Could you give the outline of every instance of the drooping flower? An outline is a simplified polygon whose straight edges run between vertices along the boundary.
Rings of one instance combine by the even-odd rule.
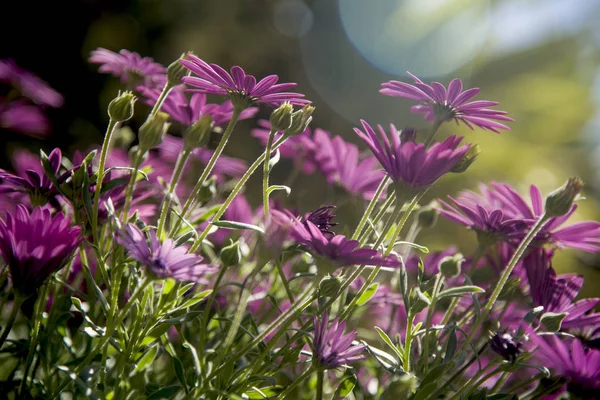
[[[313,362],[324,369],[332,369],[364,359],[366,357],[361,353],[365,350],[365,345],[353,345],[352,343],[358,334],[354,331],[344,335],[346,325],[345,321],[340,322],[337,316],[329,326],[329,318],[327,313],[324,313],[320,320],[316,315],[314,318],[313,357]]]
[[[314,134],[310,128],[306,128],[303,132],[295,136],[291,136],[282,144],[278,148],[281,157],[293,160],[296,167],[300,169],[306,174],[312,174],[317,168],[317,162],[315,159],[316,149],[316,145],[313,140]],[[260,126],[250,132],[255,137],[260,141],[263,146],[266,146],[269,137],[271,126],[268,120],[260,120],[256,123]],[[274,134],[274,141],[280,139],[284,132],[279,131]],[[315,132],[319,131],[318,127]]]
[[[434,82],[428,85],[415,76],[409,73],[414,80],[413,85],[393,80],[382,84],[383,89],[379,92],[389,96],[406,98],[422,103],[411,108],[411,112],[423,114],[426,120],[448,121],[455,120],[458,124],[459,120],[472,129],[476,126],[485,130],[489,130],[499,133],[499,129],[510,130],[509,127],[497,121],[513,121],[505,111],[494,110],[487,108],[498,105],[497,101],[469,101],[479,93],[480,88],[473,88],[463,91],[462,80],[453,78],[447,89],[439,82]]]
[[[172,278],[178,281],[185,281],[201,283],[207,283],[206,276],[218,269],[214,266],[202,263],[203,259],[201,256],[194,254],[189,254],[184,246],[176,247],[172,239],[166,239],[162,244],[157,236],[155,231],[150,229],[146,232],[149,237],[133,224],[128,224],[117,233],[117,241],[127,250],[130,257],[145,266],[150,274],[158,279]]]
[[[529,253],[523,262],[526,271],[532,299],[535,306],[544,306],[544,312],[563,313],[568,313],[562,323],[562,328],[566,329],[573,328],[583,328],[600,323],[600,314],[588,314],[596,305],[600,304],[600,298],[588,298],[573,302],[583,285],[583,276],[575,274],[565,274],[557,275],[551,263],[552,253],[539,248]]]
[[[60,93],[53,89],[44,81],[34,74],[21,68],[10,58],[5,60],[0,60],[0,82],[12,86],[19,91],[20,95],[29,99],[40,106],[56,107],[61,107],[63,103],[63,98]]]
[[[70,220],[62,213],[58,213],[52,216],[50,210],[37,207],[30,213],[24,205],[19,205],[13,214],[7,213],[4,220],[0,220],[0,251],[10,271],[13,287],[22,294],[30,295],[41,286],[50,275],[64,266],[81,241],[80,234],[82,228],[71,226]]]
[[[451,170],[463,157],[469,151],[469,145],[459,146],[462,137],[451,136],[443,142],[437,142],[428,148],[423,144],[417,143],[411,140],[401,140],[401,134],[391,123],[389,136],[382,127],[378,124],[379,137],[366,121],[361,120],[364,132],[357,128],[353,130],[364,140],[389,176],[394,182],[403,184],[413,189],[417,189],[431,185],[443,175]]]
[[[569,381],[562,389],[562,391],[567,391],[582,399],[594,399],[596,394],[600,388],[600,350],[587,348],[577,339],[569,339],[561,340],[555,335],[546,335],[542,337],[536,335],[532,338],[537,347],[532,354],[541,361],[543,365],[551,370],[554,376],[564,378]]]
[[[289,92],[285,90],[295,87],[296,83],[287,83],[277,84],[278,75],[270,75],[257,82],[255,76],[247,75],[241,67],[235,66],[231,68],[231,74],[216,64],[208,64],[196,56],[188,54],[186,59],[180,59],[182,64],[197,76],[188,76],[181,79],[184,83],[197,89],[192,90],[212,94],[229,96],[234,105],[239,104],[244,108],[255,102],[261,102],[277,106],[286,101],[293,105],[303,106],[312,103],[304,98],[304,94]]]
[[[162,106],[161,110],[167,113],[174,119],[186,126],[190,126],[201,119],[206,115],[210,115],[215,126],[222,126],[227,124],[231,119],[233,112],[233,106],[231,101],[227,101],[222,104],[215,104],[207,103],[206,93],[194,93],[189,99],[185,94],[183,84],[172,89]],[[152,106],[156,103],[161,93],[160,89],[140,87],[140,93],[146,97],[143,101]],[[239,120],[251,118],[259,111],[256,107],[251,107],[244,110],[240,115]]]
[[[103,73],[107,73],[119,78],[124,83],[135,85],[141,82],[147,87],[153,88],[156,87],[162,88],[166,82],[166,67],[156,62],[151,57],[141,57],[138,53],[123,49],[116,53],[104,48],[99,48],[92,51],[88,62],[96,64],[100,64],[99,72]]]
[[[544,210],[544,202],[540,190],[534,185],[530,185],[530,202],[525,201],[510,185],[491,182],[490,186],[480,185],[480,194],[469,191],[462,192],[456,201],[451,199],[456,207],[440,201],[443,207],[440,212],[444,217],[463,225],[484,231],[505,233],[505,237],[520,240],[542,214]],[[565,227],[560,228],[571,216],[575,211],[578,205],[573,205],[570,212],[562,216],[550,218],[538,235],[534,239],[532,246],[539,247],[545,244],[552,244],[560,248],[568,247],[589,252],[597,252],[600,248],[600,223],[595,221],[586,221],[573,224]]]
[[[321,171],[329,183],[335,184],[341,187],[350,193],[360,196],[368,200],[372,198],[385,174],[379,167],[377,160],[374,156],[363,157],[359,153],[358,147],[343,140],[340,136],[335,136],[332,140],[330,132],[318,129],[314,131],[315,158]]]
[[[359,242],[356,240],[350,240],[342,235],[326,235],[314,223],[309,220],[300,221],[289,212],[284,212],[277,210],[271,210],[271,216],[274,222],[287,229],[292,239],[299,244],[304,245],[313,255],[323,257],[338,266],[367,265],[390,267],[394,268],[399,267],[401,263],[398,258],[392,255],[384,256],[378,251],[374,249],[364,248],[359,248]],[[282,242],[286,238],[279,238]]]
[[[43,170],[39,157],[23,151],[17,151],[14,156],[14,160],[18,175],[13,174],[0,169],[0,193],[26,193],[34,206],[45,204],[58,192]],[[52,170],[57,174],[61,168],[62,156],[60,149],[56,148],[48,156],[48,160]]]

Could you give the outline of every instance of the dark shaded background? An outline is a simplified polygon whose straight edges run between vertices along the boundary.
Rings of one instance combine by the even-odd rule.
[[[428,82],[435,79],[447,84],[452,77],[460,77],[467,86],[482,87],[480,99],[498,100],[515,120],[512,130],[501,135],[447,124],[439,137],[452,133],[464,134],[468,141],[479,143],[483,152],[477,164],[464,175],[444,178],[430,194],[431,198],[453,194],[464,188],[476,188],[477,182],[505,181],[524,193],[533,182],[546,194],[574,174],[584,177],[586,195],[576,219],[600,219],[600,177],[597,173],[600,166],[600,27],[600,2],[592,0],[506,0],[502,1],[412,0],[241,0],[153,0],[91,1],[9,2],[2,7],[0,58],[11,57],[22,67],[36,73],[66,97],[64,108],[48,111],[52,121],[52,134],[42,140],[1,131],[2,156],[0,167],[8,168],[11,149],[25,146],[34,151],[59,146],[67,153],[101,142],[107,119],[105,107],[120,87],[117,79],[96,73],[97,66],[86,63],[90,51],[100,46],[116,51],[125,47],[167,65],[187,49],[226,68],[237,64],[258,77],[276,72],[283,81],[298,82],[298,87],[317,107],[313,124],[343,136],[346,140],[359,143],[352,130],[362,117],[372,123],[425,127],[421,116],[408,113],[410,102],[378,95],[379,83],[391,79],[404,79],[407,68]],[[560,271],[576,271],[587,276],[583,295],[600,295],[595,286],[600,278],[598,257],[567,250],[559,256],[556,267]],[[457,237],[465,253],[474,246],[473,235],[443,221],[420,240],[433,248],[442,247]],[[304,177],[299,184],[297,205],[304,210],[336,199],[322,180]],[[237,129],[227,153],[250,161],[260,152],[260,146],[245,132],[253,126],[246,122]],[[275,173],[274,182],[283,181],[287,172],[283,163]],[[347,204],[338,211],[351,217],[356,207]],[[134,129],[139,119],[131,122]]]

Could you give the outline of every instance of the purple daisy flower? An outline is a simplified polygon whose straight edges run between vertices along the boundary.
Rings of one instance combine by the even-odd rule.
[[[532,299],[535,306],[544,306],[544,312],[568,313],[562,324],[563,329],[576,328],[583,328],[600,323],[600,314],[594,313],[589,313],[596,305],[600,304],[600,298],[588,298],[572,303],[583,285],[584,280],[583,276],[575,274],[562,274],[557,276],[551,264],[552,253],[539,248],[529,253],[523,262],[527,275]]]
[[[332,369],[364,359],[366,355],[360,354],[365,350],[365,345],[353,345],[352,343],[358,334],[354,331],[344,335],[344,331],[346,326],[346,321],[340,322],[336,316],[329,327],[328,320],[328,314],[324,313],[320,321],[315,315],[314,319],[313,358],[313,362],[326,369]]]
[[[271,218],[278,224],[289,229],[290,236],[299,244],[303,245],[313,254],[327,259],[339,266],[366,265],[389,267],[395,268],[400,266],[401,262],[394,255],[382,256],[376,249],[360,248],[358,240],[350,240],[342,235],[334,235],[324,234],[319,227],[309,220],[300,221],[289,212],[282,212],[278,210],[271,210]],[[286,239],[281,238],[282,241]]]
[[[567,391],[578,396],[578,398],[585,399],[594,399],[596,394],[600,388],[600,350],[586,348],[578,339],[565,340],[561,340],[555,335],[547,335],[542,337],[536,335],[532,337],[537,347],[533,353],[542,363],[546,367],[552,371],[554,376],[566,378],[569,382],[556,393]]]
[[[411,107],[411,112],[423,114],[426,120],[431,121],[436,120],[441,122],[455,120],[458,124],[459,120],[472,129],[476,126],[485,130],[490,130],[500,134],[499,129],[510,130],[509,127],[497,121],[514,121],[506,116],[506,112],[487,108],[500,104],[492,101],[469,101],[479,93],[480,88],[473,88],[463,91],[463,86],[460,79],[453,79],[446,89],[440,82],[434,82],[430,85],[425,84],[417,77],[409,73],[414,80],[414,84],[410,84],[393,80],[382,84],[381,93],[389,96],[406,98],[420,102],[422,104]]]
[[[207,103],[207,98],[205,93],[195,93],[188,99],[184,92],[184,86],[180,85],[171,90],[161,109],[168,114],[174,119],[186,126],[190,126],[207,115],[211,116],[215,126],[222,126],[227,124],[231,119],[233,112],[233,106],[230,100],[220,105]],[[157,102],[162,90],[142,87],[138,89],[146,97],[145,102],[152,106]],[[254,117],[259,110],[255,106],[244,110],[239,117],[240,120]]]
[[[82,228],[71,226],[70,220],[62,213],[58,213],[52,216],[50,210],[36,207],[30,214],[24,205],[19,205],[14,214],[7,213],[4,220],[0,220],[0,251],[10,271],[13,287],[22,294],[30,295],[41,286],[50,275],[64,266],[81,241],[80,234]]]
[[[502,333],[496,332],[490,340],[490,344],[493,351],[501,356],[506,360],[514,363],[519,355],[523,350],[523,343],[516,338],[508,332]]]
[[[313,141],[315,145],[315,158],[321,171],[329,183],[337,184],[351,194],[358,195],[368,200],[371,200],[385,174],[385,172],[379,168],[377,160],[374,156],[362,157],[359,153],[358,147],[353,144],[345,142],[340,136],[335,136],[332,140],[330,132],[319,129],[314,132]]]
[[[298,135],[290,137],[278,148],[281,157],[293,160],[294,164],[306,174],[312,174],[317,168],[317,162],[315,158],[317,147],[313,140],[314,135],[310,128],[306,128],[303,132]],[[263,146],[266,146],[270,133],[271,126],[269,120],[260,120],[256,123],[260,126],[250,132],[255,137],[260,141]],[[282,130],[275,133],[274,140],[278,140],[283,134]],[[315,133],[321,129],[316,128]]]
[[[49,132],[50,125],[46,116],[40,107],[21,101],[14,101],[7,104],[0,104],[0,127],[22,133],[34,135],[43,135]],[[3,101],[0,97],[0,103]]]
[[[57,193],[57,191],[53,184],[46,175],[41,165],[39,158],[24,152],[17,152],[15,155],[15,162],[19,175],[15,175],[0,169],[0,193],[27,193],[32,204],[37,205],[47,204],[45,203]],[[62,156],[61,150],[57,148],[48,155],[49,164],[56,175],[61,168]]]
[[[16,88],[22,96],[28,98],[40,106],[61,107],[63,103],[63,98],[60,93],[51,88],[47,83],[34,74],[21,68],[11,59],[0,60],[0,82],[10,85]]]
[[[138,228],[132,224],[128,224],[117,234],[117,241],[127,250],[130,257],[145,266],[150,274],[159,279],[173,278],[178,281],[186,281],[206,284],[205,275],[216,271],[217,267],[202,263],[203,259],[201,256],[194,254],[188,254],[186,247],[176,247],[173,240],[167,239],[161,244],[154,230],[148,230],[149,242],[146,235]]]
[[[152,58],[146,57],[141,57],[138,53],[123,49],[116,53],[104,48],[99,48],[92,51],[88,61],[95,64],[100,64],[99,72],[103,73],[107,73],[120,78],[121,82],[135,85],[139,79],[143,81],[144,85],[151,88],[164,86],[167,79],[166,75],[167,69],[162,65],[156,62]]]
[[[284,102],[288,102],[293,105],[303,106],[312,103],[304,98],[304,94],[289,92],[285,90],[295,87],[296,83],[287,83],[277,84],[278,75],[270,75],[257,82],[255,76],[247,75],[241,67],[235,66],[231,68],[231,74],[216,64],[208,64],[196,56],[188,54],[186,59],[180,59],[181,63],[192,72],[197,75],[196,77],[186,76],[181,79],[187,85],[197,88],[193,91],[229,96],[234,103],[239,102],[245,106],[249,105],[254,102],[262,102],[275,106],[279,106]]]
[[[364,132],[357,128],[353,130],[364,140],[380,163],[394,182],[404,184],[413,189],[417,189],[431,185],[443,175],[451,170],[463,157],[469,151],[469,145],[459,146],[462,137],[451,136],[443,142],[434,143],[429,149],[423,144],[417,143],[411,140],[402,140],[400,132],[391,123],[389,137],[382,127],[378,124],[379,137],[366,121],[361,120]],[[402,135],[409,138],[412,134]]]
[[[331,210],[337,208],[334,206],[323,206],[311,212],[307,213],[303,219],[305,221],[309,221],[315,225],[322,233],[328,237],[332,237],[336,234],[330,229],[338,224],[332,221],[335,216]]]
[[[463,191],[457,200],[452,200],[456,208],[441,201],[443,208],[439,212],[445,217],[458,223],[468,226],[481,227],[480,221],[487,215],[489,231],[504,230],[511,238],[519,240],[526,234],[528,229],[542,214],[544,210],[544,201],[540,190],[534,185],[530,185],[530,199],[529,203],[507,184],[492,183],[488,186],[480,185],[480,194],[469,191]],[[545,244],[549,243],[561,248],[568,247],[589,252],[596,252],[600,250],[600,222],[592,221],[579,222],[565,227],[560,228],[571,216],[575,211],[578,205],[573,205],[572,209],[563,216],[550,218],[539,234],[534,239],[532,246],[540,247]]]

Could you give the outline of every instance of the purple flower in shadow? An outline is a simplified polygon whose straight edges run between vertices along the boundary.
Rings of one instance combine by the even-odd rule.
[[[365,345],[353,345],[352,343],[358,334],[354,331],[344,335],[344,331],[346,326],[346,321],[339,322],[339,318],[335,318],[329,326],[328,314],[325,312],[320,320],[316,315],[314,319],[313,358],[313,362],[319,366],[326,369],[332,369],[364,359],[366,355],[360,354],[365,350]]]
[[[143,82],[144,86],[152,88],[155,87],[162,87],[166,82],[166,67],[156,62],[151,57],[141,57],[138,53],[123,49],[116,53],[104,48],[99,48],[92,51],[88,61],[94,64],[100,64],[99,72],[110,74],[116,77],[120,78],[121,82],[133,85]]]

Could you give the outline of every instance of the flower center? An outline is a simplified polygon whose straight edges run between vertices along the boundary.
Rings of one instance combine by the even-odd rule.
[[[442,104],[437,102],[432,105],[433,111],[436,119],[442,121],[450,121],[457,116],[457,110],[453,106],[449,104]]]

